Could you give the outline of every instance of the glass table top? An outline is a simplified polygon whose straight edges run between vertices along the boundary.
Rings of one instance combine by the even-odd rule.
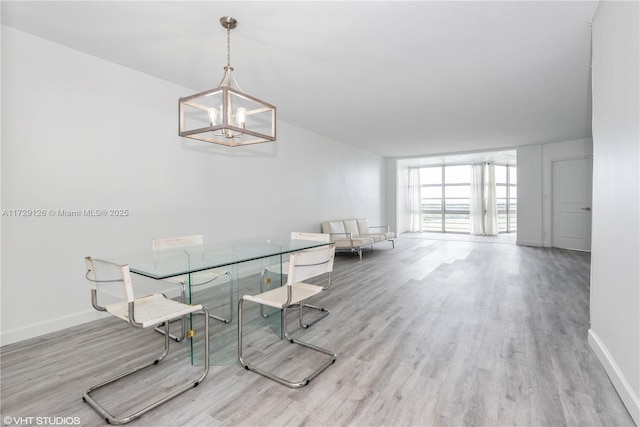
[[[114,262],[122,265],[128,264],[131,272],[155,279],[163,279],[255,260],[294,252],[307,249],[331,244],[331,242],[308,241],[284,238],[283,239],[247,240],[227,242],[205,243],[207,244],[159,250],[133,253],[104,257],[94,257],[105,261]]]

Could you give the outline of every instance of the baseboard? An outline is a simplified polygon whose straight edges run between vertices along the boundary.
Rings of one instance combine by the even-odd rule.
[[[528,241],[516,240],[516,245],[525,246],[541,247],[543,246],[542,242]]]
[[[108,316],[93,309],[91,309],[80,312],[9,330],[0,332],[0,347],[58,331],[102,318]],[[165,293],[169,298],[173,298],[179,295],[178,287],[170,284],[159,286],[157,281],[140,276],[136,276],[136,291],[143,295],[147,293],[158,292]],[[264,268],[262,265],[251,265],[251,262],[237,270],[236,273],[242,278],[261,273]],[[211,286],[217,286],[228,281],[228,277],[224,276],[214,283],[200,287],[199,290],[205,289]],[[107,300],[114,297],[108,291],[102,296],[108,304],[111,300]]]
[[[92,309],[83,312],[61,317],[30,325],[25,326],[0,333],[0,345],[3,346],[11,344],[61,330],[105,317],[107,316]]]
[[[633,419],[636,425],[640,425],[640,399],[634,392],[605,346],[594,331],[590,329],[588,335],[588,342],[605,369],[622,401]]]

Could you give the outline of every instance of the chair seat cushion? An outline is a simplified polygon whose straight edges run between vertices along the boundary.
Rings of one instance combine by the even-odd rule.
[[[361,237],[357,238],[353,238],[352,240],[346,239],[337,239],[333,240],[337,248],[351,248],[353,242],[353,247],[357,247],[356,248],[373,244],[375,242],[373,238],[367,237]]]
[[[142,324],[143,328],[154,326],[173,319],[181,317],[187,314],[202,310],[202,305],[187,305],[167,298],[160,294],[154,294],[134,299],[134,314],[136,322]],[[124,301],[104,306],[110,314],[129,322],[128,303]]]
[[[358,237],[361,233],[359,232],[358,225],[356,220],[343,220],[345,232],[350,233],[351,233],[351,237],[354,238]]]
[[[375,243],[383,241],[387,239],[386,235],[381,233],[380,234],[374,233],[370,233],[372,234],[364,234],[360,237],[373,239],[373,240]]]
[[[335,233],[345,233],[345,227],[343,221],[327,221],[322,224],[323,232],[328,234]]]
[[[244,295],[242,299],[277,308],[282,309],[287,301],[288,285],[285,285],[257,295]],[[291,285],[292,297],[290,304],[295,304],[319,293],[323,291],[323,287],[304,283],[296,283]]]

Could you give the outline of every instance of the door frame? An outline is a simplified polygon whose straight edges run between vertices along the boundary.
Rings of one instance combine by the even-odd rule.
[[[555,165],[560,162],[579,160],[586,160],[590,163],[589,168],[589,173],[591,181],[589,182],[591,199],[589,202],[589,208],[591,211],[593,196],[593,156],[583,155],[584,156],[579,156],[564,158],[551,159],[550,170],[551,174],[550,185],[550,198],[549,202],[550,210],[550,234],[549,239],[551,247],[556,247],[566,249],[591,252],[592,235],[591,231],[592,223],[592,210],[590,216],[590,222],[589,226],[590,228],[588,237],[589,241],[589,249],[564,248],[560,246],[556,246],[557,243],[554,238],[556,229],[555,218],[555,182],[556,178],[554,173]]]

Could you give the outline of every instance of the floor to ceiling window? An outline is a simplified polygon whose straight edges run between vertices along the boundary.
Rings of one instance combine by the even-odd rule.
[[[425,166],[419,168],[420,206],[420,230],[434,232],[470,233],[471,175],[471,164],[459,164],[457,165]],[[511,165],[495,165],[496,193],[499,232],[516,232],[516,209],[517,191],[516,168]]]
[[[496,194],[498,214],[498,228],[499,232],[515,232],[517,228],[516,212],[517,200],[517,186],[516,167],[512,165],[495,165],[496,190]]]

